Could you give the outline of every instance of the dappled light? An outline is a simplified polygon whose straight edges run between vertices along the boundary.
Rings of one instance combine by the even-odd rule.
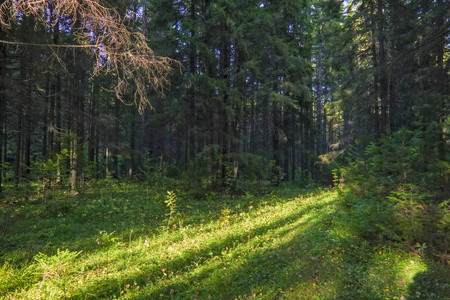
[[[450,299],[450,0],[362,0],[342,1],[322,0],[192,1],[137,0],[0,0],[0,299],[331,299]]]
[[[28,260],[15,247],[27,230],[12,217],[9,233],[2,238],[2,274],[8,279],[1,286],[3,295],[14,299],[39,297],[52,298],[109,298],[113,297],[138,299],[161,298],[203,299],[208,298],[233,299],[239,297],[306,299],[320,296],[324,299],[377,297],[390,298],[407,294],[409,286],[420,273],[428,270],[421,257],[406,254],[394,249],[375,247],[359,239],[347,222],[350,216],[341,211],[341,204],[337,191],[304,191],[300,194],[281,190],[270,196],[225,198],[221,202],[197,201],[187,198],[179,190],[177,211],[184,217],[167,227],[165,219],[169,210],[163,200],[167,196],[163,188],[153,188],[149,195],[142,184],[128,183],[103,187],[72,199],[70,207],[62,216],[56,214],[36,219],[31,216],[39,211],[37,207],[26,210],[35,223],[27,225],[33,232],[35,248],[27,250]],[[29,286],[25,291],[14,290],[12,282]],[[19,214],[22,210],[19,205],[11,206]],[[71,228],[78,228],[74,231],[63,226],[60,219]],[[51,249],[61,249],[57,254]]]

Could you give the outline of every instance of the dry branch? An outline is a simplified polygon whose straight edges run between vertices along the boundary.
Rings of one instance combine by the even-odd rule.
[[[129,32],[116,10],[103,6],[96,0],[61,0],[57,1],[45,0],[7,0],[0,6],[0,19],[2,27],[9,29],[12,22],[18,21],[19,16],[31,16],[35,18],[37,23],[42,24],[48,28],[60,29],[61,24],[70,29],[78,45],[38,45],[52,48],[61,47],[72,47],[81,48],[94,57],[93,76],[98,76],[101,72],[114,74],[117,78],[117,84],[115,88],[116,95],[121,99],[131,82],[135,82],[136,90],[134,100],[141,112],[150,103],[148,97],[148,85],[161,92],[169,83],[167,79],[175,61],[169,58],[157,56],[147,44],[144,36],[140,33]],[[8,44],[13,42],[0,41]],[[22,45],[18,41],[15,45]]]

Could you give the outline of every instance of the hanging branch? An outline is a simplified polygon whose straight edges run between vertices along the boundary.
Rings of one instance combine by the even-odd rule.
[[[0,6],[0,21],[3,28],[10,29],[11,23],[19,20],[19,16],[31,16],[35,18],[37,23],[42,24],[48,28],[64,26],[70,28],[78,45],[62,45],[42,44],[36,45],[54,48],[60,47],[75,48],[81,48],[94,57],[95,61],[92,74],[93,78],[101,73],[110,73],[116,76],[117,84],[114,89],[117,96],[121,100],[130,83],[134,82],[136,89],[134,100],[140,111],[150,105],[147,84],[161,92],[169,85],[168,78],[173,64],[177,62],[169,58],[157,56],[147,44],[144,35],[138,32],[133,33],[128,30],[116,10],[103,6],[96,0],[62,0],[58,1],[42,0],[7,0]],[[0,43],[22,45],[25,43],[5,41],[0,41]]]

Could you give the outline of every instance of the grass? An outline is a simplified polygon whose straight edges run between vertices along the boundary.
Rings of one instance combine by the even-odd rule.
[[[302,190],[288,186],[262,196],[248,194],[237,197],[206,194],[199,200],[194,193],[175,188],[178,182],[154,183],[105,181],[86,188],[84,192],[76,196],[62,193],[49,200],[44,210],[41,201],[7,198],[0,207],[0,299],[250,299],[399,299],[403,296],[412,299],[443,299],[450,294],[449,269],[391,245],[377,246],[361,238],[350,220],[359,212],[344,210],[337,192],[333,190]]]

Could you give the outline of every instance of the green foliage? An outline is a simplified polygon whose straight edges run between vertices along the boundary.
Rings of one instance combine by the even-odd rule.
[[[360,230],[352,220],[367,217],[367,209],[355,201],[352,209],[342,210],[339,193],[333,190],[299,190],[295,184],[285,184],[263,196],[256,196],[249,192],[241,196],[209,194],[202,200],[195,199],[188,190],[174,189],[175,185],[180,186],[181,182],[148,182],[103,180],[87,188],[85,192],[69,199],[62,196],[51,203],[71,203],[63,215],[43,214],[33,204],[9,203],[13,215],[7,233],[0,236],[0,298],[21,299],[101,298],[138,299],[156,298],[169,299],[247,299],[251,298],[268,299],[282,298],[293,299],[393,299],[402,295],[412,297],[418,292],[440,298],[449,291],[448,271],[427,264],[424,258],[392,246],[375,247],[359,236]],[[431,244],[427,242],[414,245],[419,253],[427,252]],[[0,215],[0,229],[5,226]],[[169,223],[171,227],[178,230],[166,230]]]
[[[108,245],[115,244],[118,240],[117,236],[116,238],[116,232],[114,231],[109,233],[106,231],[102,230],[99,232],[99,236],[96,240],[96,242],[100,245]]]
[[[443,179],[449,171],[448,165],[433,158],[433,150],[427,137],[422,131],[410,131],[402,129],[392,135],[384,136],[377,144],[373,143],[367,147],[362,157],[353,162],[342,171],[346,188],[344,198],[348,209],[354,209],[358,207],[363,212],[359,217],[351,221],[360,224],[359,229],[361,234],[370,238],[375,241],[384,243],[390,241],[399,242],[408,249],[416,249],[419,254],[437,255],[448,252],[447,246],[449,233],[447,225],[448,212],[445,207],[448,199],[443,200],[441,192]]]
[[[67,288],[68,278],[73,275],[76,271],[74,264],[75,259],[81,254],[81,251],[75,252],[70,251],[67,249],[61,252],[58,247],[56,255],[48,256],[46,254],[40,253],[34,256],[34,260],[39,264],[36,270],[40,274],[42,274],[42,281],[39,285],[39,296],[47,298],[66,298],[71,294]]]
[[[271,160],[268,167],[271,171],[271,177],[270,179],[273,186],[278,186],[280,181],[284,176],[281,166],[279,166],[275,160]]]
[[[32,174],[36,179],[40,180],[45,184],[49,183],[50,182],[55,181],[57,173],[58,164],[51,159],[47,159],[47,160],[40,158],[33,161],[32,161],[31,165],[30,170]]]
[[[173,226],[176,227],[177,223],[181,222],[181,215],[177,210],[177,196],[175,192],[173,191],[167,191],[166,199],[164,200],[164,204],[165,202],[167,208],[169,208],[169,213],[166,214],[167,218],[167,227]]]

